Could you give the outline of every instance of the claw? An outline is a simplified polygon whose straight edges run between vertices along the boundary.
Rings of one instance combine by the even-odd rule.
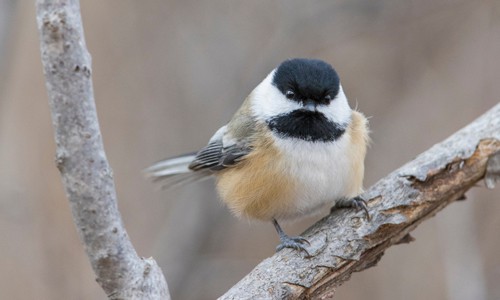
[[[278,223],[274,218],[272,221],[276,229],[280,239],[280,243],[276,248],[276,252],[278,252],[285,248],[290,248],[294,249],[298,251],[303,251],[307,254],[307,258],[311,256],[305,247],[305,243],[306,244],[310,246],[310,242],[306,239],[302,237],[299,236],[293,237],[286,235]]]
[[[358,211],[361,209],[363,209],[367,220],[370,221],[371,219],[371,217],[368,210],[367,203],[365,200],[359,197],[356,197],[352,199],[352,200],[354,208]]]
[[[367,202],[359,196],[358,196],[351,199],[342,201],[336,206],[332,207],[331,212],[336,208],[355,208],[357,212],[361,209],[363,209],[367,220],[370,221],[371,217],[368,210]]]
[[[278,252],[285,248],[290,248],[294,249],[298,251],[303,251],[308,255],[306,256],[310,256],[310,255],[305,246],[305,244],[310,245],[310,242],[306,239],[302,237],[299,236],[295,237],[290,237],[286,235],[281,237],[280,238],[281,242],[276,248],[276,252]]]

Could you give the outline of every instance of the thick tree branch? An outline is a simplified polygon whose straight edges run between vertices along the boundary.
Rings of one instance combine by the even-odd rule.
[[[169,299],[169,294],[167,285],[161,270],[153,259],[145,259],[138,256],[130,241],[119,214],[112,172],[105,155],[95,107],[91,77],[91,59],[85,44],[78,0],[37,0],[37,20],[41,45],[41,53],[57,147],[56,152],[56,164],[61,173],[66,193],[70,203],[75,223],[99,283],[110,299]]]
[[[411,241],[409,234],[416,226],[455,200],[461,199],[466,191],[486,175],[489,188],[498,180],[500,166],[500,103],[476,121],[380,181],[364,194],[369,203],[372,221],[368,222],[358,213],[346,210],[338,211],[320,221],[306,231],[305,235],[312,243],[310,251],[313,257],[305,258],[290,250],[285,250],[265,260],[221,298],[226,299],[284,299],[326,298],[333,295],[335,288],[349,278],[352,272],[360,271],[376,264],[386,248],[398,243]],[[112,172],[105,156],[94,103],[91,76],[90,56],[85,47],[78,0],[37,0],[37,18],[40,35],[42,58],[48,91],[57,147],[56,159],[71,206],[76,225],[100,285],[111,299],[169,299],[168,287],[161,271],[153,260],[140,258],[130,242],[118,212]]]
[[[369,189],[362,197],[367,200],[372,219],[369,223],[363,217],[363,212],[354,212],[346,210],[337,211],[321,220],[306,231],[304,235],[311,243],[311,258],[304,258],[292,250],[284,250],[265,260],[219,299],[325,299],[333,297],[335,289],[350,277],[352,273],[374,266],[383,254],[384,250],[393,245],[413,240],[409,233],[425,220],[433,216],[439,211],[452,202],[463,198],[465,192],[485,176],[490,188],[498,178],[500,167],[500,103],[466,127],[420,155],[415,159],[381,180]]]

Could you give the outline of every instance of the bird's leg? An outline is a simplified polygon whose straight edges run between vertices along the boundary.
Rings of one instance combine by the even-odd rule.
[[[330,213],[334,211],[337,208],[354,208],[358,211],[361,209],[363,209],[367,220],[370,221],[371,217],[368,211],[367,202],[359,196],[357,196],[353,198],[344,198],[340,200],[331,208]]]
[[[299,236],[295,237],[291,237],[286,234],[278,223],[276,219],[272,219],[273,224],[275,227],[280,239],[280,243],[276,248],[276,252],[278,252],[283,249],[286,248],[290,248],[294,249],[298,251],[302,251],[306,252],[307,256],[310,256],[308,251],[306,250],[305,245],[305,244],[310,245],[309,241],[308,240],[304,238]]]

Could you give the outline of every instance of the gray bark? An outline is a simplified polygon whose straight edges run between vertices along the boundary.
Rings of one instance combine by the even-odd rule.
[[[79,4],[78,0],[37,0],[37,18],[41,47],[41,54],[55,135],[56,147],[56,164],[61,173],[65,191],[70,203],[75,223],[98,282],[110,299],[169,299],[168,287],[161,270],[153,259],[139,257],[130,241],[118,211],[116,194],[112,172],[105,155],[95,107],[91,75],[91,58],[85,46]]]
[[[303,234],[312,242],[309,251],[313,256],[307,258],[292,250],[285,250],[265,260],[220,299],[299,299],[332,297],[336,287],[349,278],[352,272],[360,271],[376,264],[386,248],[398,243],[411,241],[410,231],[423,221],[454,201],[462,198],[465,192],[485,176],[490,188],[498,180],[500,141],[500,104],[476,121],[381,180],[362,196],[367,200],[372,218],[369,222],[363,218],[362,212],[339,210],[321,220]],[[40,35],[42,57],[57,145],[56,162],[61,173],[76,225],[100,285],[111,299],[169,299],[168,287],[161,271],[154,260],[139,257],[130,242],[118,212],[116,194],[111,170],[105,156],[93,98],[90,56],[85,47],[78,0],[37,0],[37,18]]]
[[[280,252],[262,262],[249,274],[219,299],[326,299],[334,297],[335,289],[348,279],[353,272],[358,272],[375,265],[388,247],[396,244],[409,242],[414,239],[408,234],[425,220],[433,216],[450,203],[465,198],[464,193],[486,176],[487,186],[492,188],[499,175],[500,137],[500,103],[469,125],[442,142],[434,146],[411,161],[378,182],[362,195],[367,201],[372,220],[368,222],[363,216],[363,212],[354,212],[350,210],[338,210],[316,223],[303,234],[311,243],[311,257],[304,257],[297,252],[289,249]]]

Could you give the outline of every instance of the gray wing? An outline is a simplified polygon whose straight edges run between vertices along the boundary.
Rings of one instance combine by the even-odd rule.
[[[247,98],[228,124],[220,128],[213,136],[210,140],[207,146],[199,151],[189,166],[189,170],[197,171],[202,170],[219,171],[236,165],[246,157],[252,150],[250,143],[253,139],[255,134],[256,122],[251,116],[250,111],[250,103]]]
[[[145,175],[155,181],[160,181],[163,187],[167,188],[202,180],[209,178],[213,173],[235,165],[243,159],[252,149],[244,143],[239,143],[233,138],[226,133],[227,126],[222,126],[214,135],[210,140],[208,145],[195,154],[187,154],[172,158],[160,161],[144,170]]]
[[[206,170],[215,171],[219,171],[235,165],[239,162],[251,151],[251,147],[245,143],[236,141],[226,135],[226,126],[223,126],[212,138],[207,146],[201,149],[196,155],[193,161],[190,163],[189,168],[194,171]]]

